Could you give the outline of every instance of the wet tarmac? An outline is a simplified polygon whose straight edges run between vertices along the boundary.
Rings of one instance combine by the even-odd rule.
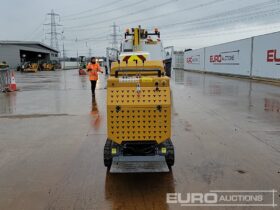
[[[214,190],[280,190],[280,87],[244,80],[186,72],[177,69],[172,76],[172,96],[173,100],[172,115],[172,137],[176,153],[175,165],[170,173],[160,174],[108,174],[103,164],[103,148],[106,138],[106,78],[101,76],[96,89],[96,100],[92,101],[89,82],[86,76],[79,76],[77,70],[41,72],[34,74],[16,74],[17,84],[21,91],[0,95],[0,209],[11,209],[34,210],[46,209],[50,210],[61,209],[158,209],[256,209],[253,207],[215,207],[182,207],[178,204],[166,204],[166,193],[186,193],[207,192]],[[279,192],[274,198],[279,208]],[[257,209],[272,209],[272,207],[258,207]]]

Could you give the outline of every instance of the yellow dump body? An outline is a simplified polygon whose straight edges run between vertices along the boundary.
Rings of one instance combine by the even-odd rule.
[[[163,63],[160,61],[146,61],[144,65],[139,63],[135,66],[135,62],[127,62],[113,63],[110,76],[107,82],[107,126],[108,138],[114,142],[120,144],[125,141],[156,141],[158,144],[170,139],[171,133],[171,119],[170,115],[171,109],[170,86],[168,77],[161,75],[164,71]]]

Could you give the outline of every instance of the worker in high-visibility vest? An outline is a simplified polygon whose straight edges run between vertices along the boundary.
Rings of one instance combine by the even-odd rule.
[[[92,56],[91,61],[87,66],[87,70],[89,75],[89,79],[91,83],[92,96],[94,97],[95,95],[95,91],[96,85],[98,78],[98,72],[104,73],[103,72],[100,66],[96,61],[96,59],[97,58],[93,57]]]

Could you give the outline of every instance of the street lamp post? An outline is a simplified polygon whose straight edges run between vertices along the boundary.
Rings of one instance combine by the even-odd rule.
[[[38,68],[41,72],[41,69],[39,65],[41,64],[39,64],[40,60],[40,58],[43,56],[40,54],[38,54],[38,61],[37,62]]]

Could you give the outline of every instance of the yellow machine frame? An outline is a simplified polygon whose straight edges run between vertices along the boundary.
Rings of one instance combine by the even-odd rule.
[[[135,62],[119,62],[112,63],[111,75],[108,79],[107,86],[107,106],[108,138],[117,143],[120,144],[124,141],[148,141],[155,140],[158,144],[170,138],[171,134],[171,120],[170,118],[171,106],[169,78],[161,75],[164,71],[163,63],[160,61],[148,61],[143,65],[139,66],[135,66]],[[127,79],[124,75],[137,75],[139,70],[140,78],[133,78]]]
[[[169,77],[165,76],[165,72],[163,60],[149,60],[150,56],[149,52],[141,51],[141,41],[149,39],[149,36],[156,35],[159,39],[160,35],[158,29],[153,33],[149,33],[140,27],[134,28],[125,32],[125,37],[132,36],[132,43],[133,47],[132,52],[122,52],[119,56],[118,62],[113,62],[110,69],[110,75],[107,81],[107,139],[104,148],[104,165],[109,168],[111,173],[135,173],[158,172],[168,172],[170,167],[174,165],[175,156],[173,144],[171,140],[171,99],[170,82]]]

